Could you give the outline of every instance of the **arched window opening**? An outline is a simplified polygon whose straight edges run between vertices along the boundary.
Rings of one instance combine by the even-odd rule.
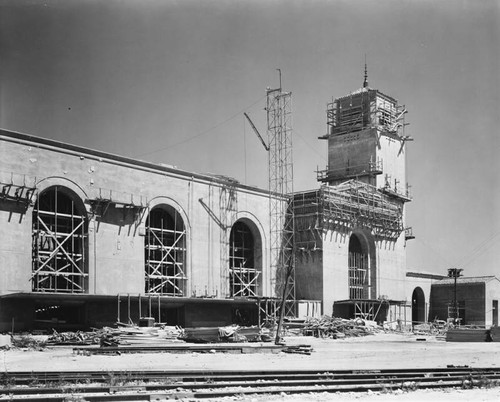
[[[47,189],[38,196],[33,212],[32,243],[32,290],[36,292],[83,293],[88,290],[88,269],[86,261],[88,230],[87,218],[82,204],[77,204],[75,195],[71,195],[70,191],[58,186]]]
[[[230,236],[230,261],[229,274],[230,296],[234,297],[257,296],[259,292],[260,274],[260,268],[256,266],[255,239],[248,225],[243,222],[239,221],[233,225]]]
[[[145,293],[173,296],[184,296],[187,277],[185,273],[186,233],[182,218],[177,211],[170,207],[157,207],[152,209],[146,221],[145,240]]]
[[[358,236],[354,234],[350,237],[349,246],[348,264],[349,274],[349,299],[369,299],[369,293],[370,279],[369,270],[369,255],[364,249]]]

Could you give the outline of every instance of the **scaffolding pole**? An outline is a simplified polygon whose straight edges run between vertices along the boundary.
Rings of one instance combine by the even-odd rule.
[[[236,217],[237,207],[237,194],[235,186],[236,182],[229,180],[220,188],[219,199],[220,216],[219,218],[221,223],[220,240],[221,275],[220,288],[221,297],[225,297],[232,296],[231,291],[231,285],[230,285],[233,268],[231,265],[230,248],[230,237],[232,226]]]

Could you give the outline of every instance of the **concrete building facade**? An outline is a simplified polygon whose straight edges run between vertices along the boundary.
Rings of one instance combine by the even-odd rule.
[[[239,321],[255,323],[259,308],[255,300],[275,297],[275,273],[271,272],[269,260],[269,192],[241,184],[228,177],[195,174],[167,166],[135,160],[28,135],[2,130],[0,134],[0,219],[2,227],[0,233],[0,330],[32,328],[39,326],[82,327],[97,326],[152,315],[159,321],[186,326],[224,325]]]

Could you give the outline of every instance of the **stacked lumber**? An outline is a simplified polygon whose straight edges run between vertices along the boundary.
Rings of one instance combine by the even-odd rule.
[[[313,349],[310,345],[292,345],[286,347],[282,350],[284,353],[297,354],[302,354],[309,355],[312,353]]]
[[[47,340],[47,345],[96,345],[107,346],[155,344],[169,342],[175,342],[182,335],[182,329],[173,326],[151,327],[140,327],[132,325],[125,325],[121,324],[115,328],[105,327],[88,332],[79,331],[75,332],[65,332],[59,333],[53,329],[53,333]]]
[[[99,345],[103,347],[127,346],[160,346],[168,343],[181,342],[204,343],[233,342],[267,342],[273,340],[269,329],[261,329],[255,326],[249,327],[230,326],[226,327],[203,327],[182,329],[176,326],[166,326],[144,327],[119,323],[116,327],[105,327],[88,332],[79,331],[58,333],[54,330],[52,336],[48,337],[47,345]]]
[[[346,319],[331,317],[326,315],[320,318],[310,318],[306,319],[303,329],[304,333],[311,333],[316,336],[333,338],[356,337],[370,335],[381,330],[379,326],[375,322],[361,319]]]
[[[489,341],[490,331],[485,329],[474,329],[450,328],[446,333],[446,342],[484,342]]]
[[[148,327],[140,327],[132,325],[122,325],[116,328],[104,327],[100,332],[100,346],[106,346],[129,345],[155,345],[176,342],[180,342],[179,339],[182,335],[183,331],[181,328],[174,326]]]
[[[220,341],[219,332],[219,327],[197,327],[195,328],[186,328],[183,334],[182,339],[187,342],[198,343],[214,343]]]

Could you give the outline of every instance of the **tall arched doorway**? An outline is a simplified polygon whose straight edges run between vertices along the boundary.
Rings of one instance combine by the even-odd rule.
[[[74,293],[84,293],[88,291],[87,241],[88,237],[88,225],[86,213],[83,203],[71,190],[61,186],[55,186],[47,189],[38,196],[33,212],[32,229],[32,292]]]
[[[252,230],[251,225],[245,222],[240,220],[233,225],[230,235],[229,276],[229,289],[231,297],[254,296],[260,295],[261,291],[261,273],[262,269],[261,252],[261,241],[256,229]]]
[[[161,205],[152,209],[147,218],[145,229],[145,292],[149,294],[153,294],[173,296],[184,296],[187,278],[185,266],[186,242],[186,232],[183,220],[180,215],[173,207],[166,205]]]
[[[425,296],[423,291],[420,287],[416,287],[412,294],[412,320],[413,324],[419,324],[425,322],[426,319],[425,314]]]
[[[348,266],[349,274],[349,298],[354,300],[359,299],[376,299],[376,276],[374,250],[373,240],[370,234],[362,231],[355,231],[351,236],[349,240]]]

